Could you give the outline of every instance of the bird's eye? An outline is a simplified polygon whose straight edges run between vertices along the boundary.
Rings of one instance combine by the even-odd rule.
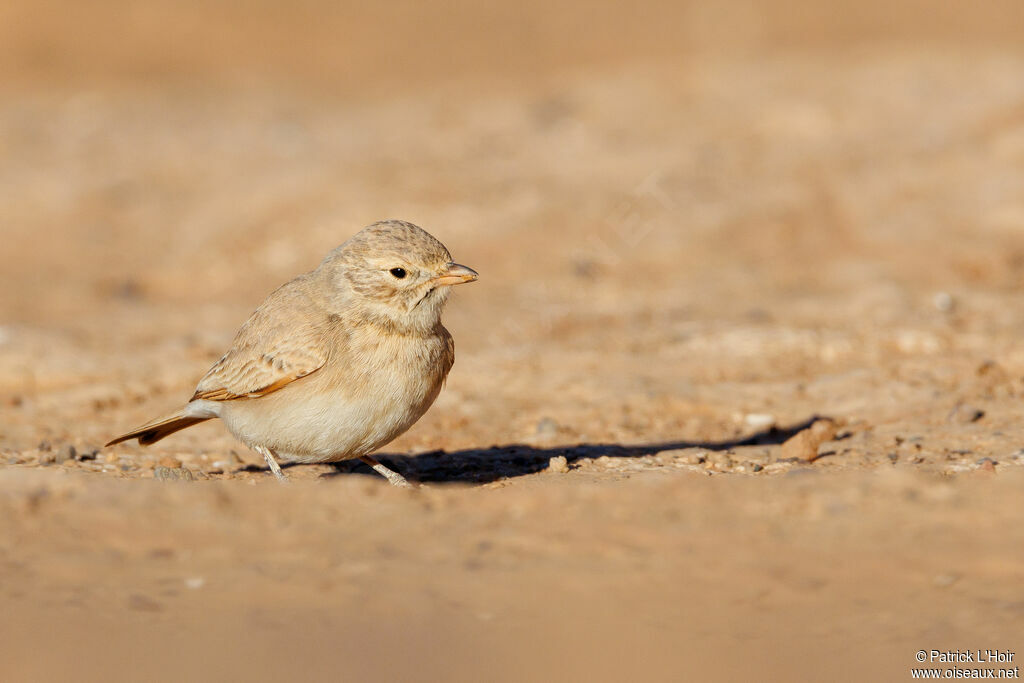
[[[402,279],[406,277],[407,273],[405,269],[396,267],[391,269],[389,271],[394,277],[398,279]]]

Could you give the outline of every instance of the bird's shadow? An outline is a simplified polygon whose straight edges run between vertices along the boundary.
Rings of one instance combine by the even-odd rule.
[[[547,469],[551,457],[564,456],[568,463],[605,456],[616,458],[642,457],[669,450],[692,448],[720,451],[746,446],[778,445],[809,426],[821,416],[814,416],[799,423],[784,427],[773,427],[743,438],[713,442],[695,441],[673,441],[636,445],[610,444],[579,444],[543,448],[522,444],[514,444],[448,452],[442,450],[423,453],[414,456],[382,453],[374,454],[375,458],[413,481],[425,483],[470,483],[479,484],[536,473]],[[332,464],[333,471],[322,476],[331,477],[353,474],[379,476],[359,460]]]

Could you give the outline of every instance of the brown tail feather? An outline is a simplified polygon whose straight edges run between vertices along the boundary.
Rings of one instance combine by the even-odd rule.
[[[130,432],[120,436],[108,442],[105,446],[110,446],[130,439],[137,438],[140,445],[149,445],[173,433],[211,418],[205,417],[187,417],[183,415],[184,411],[180,410],[173,414],[156,419]]]

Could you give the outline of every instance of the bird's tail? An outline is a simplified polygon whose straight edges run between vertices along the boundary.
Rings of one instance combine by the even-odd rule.
[[[184,413],[186,409],[182,408],[174,413],[154,420],[138,428],[116,438],[107,443],[107,447],[130,439],[137,438],[140,445],[148,445],[160,440],[173,433],[209,419],[211,417],[203,417],[189,416]]]

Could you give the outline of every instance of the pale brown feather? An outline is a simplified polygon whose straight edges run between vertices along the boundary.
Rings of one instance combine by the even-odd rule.
[[[332,327],[332,316],[309,295],[309,287],[304,281],[313,276],[308,273],[278,289],[252,315],[238,332],[229,350],[201,379],[191,400],[225,401],[265,396],[320,369],[327,362],[329,345],[323,343],[324,334]]]
[[[141,445],[148,445],[160,440],[173,433],[211,418],[191,417],[186,417],[181,409],[174,413],[149,422],[138,428],[116,438],[105,444],[106,447],[136,438]]]

